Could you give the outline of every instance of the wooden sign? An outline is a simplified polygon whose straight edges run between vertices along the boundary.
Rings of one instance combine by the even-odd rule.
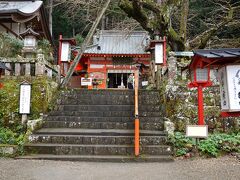
[[[31,85],[27,83],[24,83],[20,85],[20,96],[19,111],[20,114],[30,114],[30,110],[31,94]]]

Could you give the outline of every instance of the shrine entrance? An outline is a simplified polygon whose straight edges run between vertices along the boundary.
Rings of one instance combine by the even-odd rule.
[[[127,80],[129,76],[132,73],[108,73],[107,87],[110,88],[120,88],[122,89],[127,88]]]

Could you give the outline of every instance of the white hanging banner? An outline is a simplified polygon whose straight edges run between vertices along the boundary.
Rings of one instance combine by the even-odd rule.
[[[30,110],[31,94],[31,85],[26,83],[24,83],[20,85],[20,97],[19,112],[21,114],[30,114]]]

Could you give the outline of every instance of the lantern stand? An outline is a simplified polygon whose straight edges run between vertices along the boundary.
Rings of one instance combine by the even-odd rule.
[[[203,94],[203,89],[204,87],[208,87],[212,85],[212,83],[210,79],[210,68],[195,68],[191,70],[190,69],[191,75],[191,83],[188,84],[189,89],[190,88],[194,88],[197,87],[198,91],[198,125],[204,125],[204,108],[203,103],[204,105]]]

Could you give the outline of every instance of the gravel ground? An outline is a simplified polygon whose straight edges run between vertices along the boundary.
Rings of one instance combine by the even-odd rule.
[[[240,162],[234,157],[230,156],[227,156],[216,159],[205,159],[183,160],[176,160],[175,162],[165,163],[108,163],[74,162],[35,160],[22,160],[4,159],[0,159],[0,179],[3,180],[79,180],[151,180],[240,180]]]

